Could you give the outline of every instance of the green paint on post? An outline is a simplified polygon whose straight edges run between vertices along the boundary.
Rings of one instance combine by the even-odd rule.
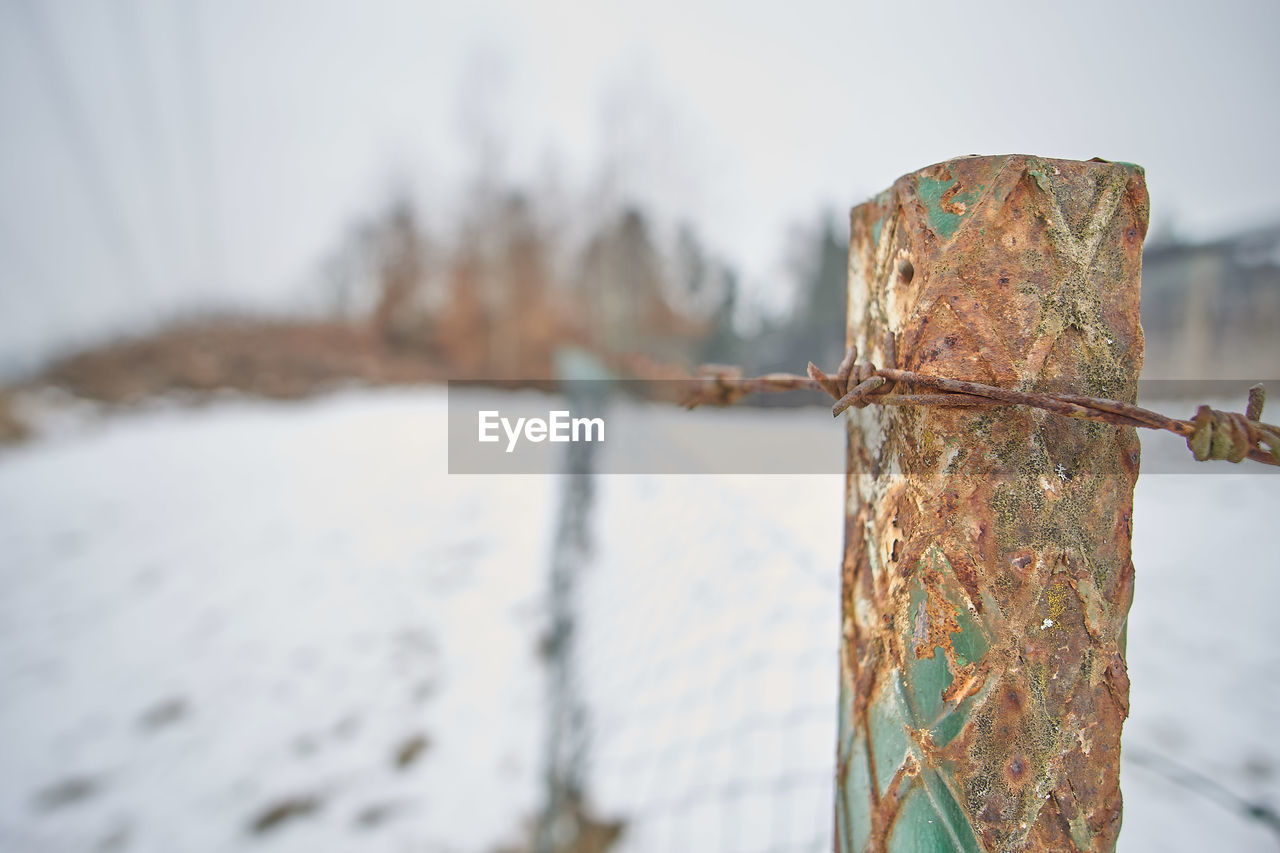
[[[876,756],[876,780],[878,792],[882,797],[887,793],[890,780],[909,754],[911,744],[904,725],[904,715],[894,698],[893,692],[885,690],[870,706],[868,724],[873,752]]]
[[[1029,169],[1028,174],[1035,182],[1040,189],[1047,194],[1052,194],[1053,190],[1052,184],[1047,174],[1043,171],[1039,169]]]
[[[982,185],[975,186],[966,192],[958,192],[944,202],[944,197],[957,184],[954,178],[945,181],[923,175],[919,177],[916,189],[919,199],[924,203],[930,227],[942,239],[949,240],[954,236],[964,218],[965,214],[943,209],[944,203],[949,207],[958,207],[962,205],[966,208],[975,203],[982,195],[986,188]]]
[[[844,827],[844,837],[850,838],[856,849],[861,850],[865,847],[870,834],[871,818],[871,798],[866,794],[870,771],[868,753],[865,739],[860,732],[851,737],[852,749],[848,762],[847,774],[850,784],[844,785],[842,806],[839,810],[839,819]]]

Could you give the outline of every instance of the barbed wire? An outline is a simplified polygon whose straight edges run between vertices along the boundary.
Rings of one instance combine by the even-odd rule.
[[[910,405],[970,407],[1015,405],[1036,408],[1055,415],[1131,427],[1162,430],[1183,436],[1196,461],[1223,460],[1237,463],[1247,458],[1261,463],[1280,466],[1280,427],[1260,422],[1266,393],[1261,383],[1250,388],[1245,413],[1221,411],[1202,404],[1190,420],[1175,419],[1130,403],[1076,394],[1024,392],[971,381],[936,376],[897,368],[894,335],[886,334],[883,347],[888,368],[857,361],[857,347],[851,345],[834,373],[827,374],[810,361],[807,377],[783,372],[745,379],[737,367],[707,364],[700,368],[695,388],[681,402],[689,409],[702,405],[730,406],[748,394],[806,389],[828,393],[835,401],[831,411],[836,417],[848,409],[877,405]]]

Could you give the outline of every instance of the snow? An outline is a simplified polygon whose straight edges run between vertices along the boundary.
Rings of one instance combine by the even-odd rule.
[[[251,403],[125,417],[6,454],[0,461],[0,674],[5,688],[0,700],[0,848],[11,850],[85,850],[116,835],[128,850],[349,850],[372,832],[393,843],[428,842],[435,849],[481,850],[518,827],[517,818],[534,807],[540,685],[531,637],[540,588],[529,557],[546,551],[548,481],[536,477],[499,481],[444,476],[444,400],[437,394],[355,395],[293,407]],[[255,837],[246,828],[263,811],[287,796],[318,798],[315,815]],[[56,808],[36,807],[36,792],[77,776],[98,781],[97,795]],[[392,766],[396,749],[419,733],[431,740],[422,758],[402,771]],[[151,708],[175,699],[187,710],[167,726],[147,728],[139,719]],[[360,813],[378,806],[390,812],[381,827],[362,829]]]
[[[445,396],[438,390],[348,391],[302,404],[228,400],[201,409],[167,408],[77,421],[0,455],[0,850],[491,851],[516,840],[539,805],[544,670],[537,652],[559,477],[447,476]],[[839,476],[633,476],[601,477],[592,518],[593,559],[580,587],[581,688],[589,706],[591,799],[598,814],[627,818],[624,851],[830,850],[841,507]],[[1267,523],[1280,505],[1280,478],[1221,465],[1211,474],[1143,474],[1135,511],[1136,598],[1128,638],[1133,713],[1125,729],[1123,850],[1274,850],[1276,838],[1209,797],[1172,783],[1155,755],[1194,770],[1248,801],[1280,807],[1280,747],[1269,726],[1280,717],[1280,654],[1270,635],[1280,583]],[[250,825],[291,800],[302,812],[258,833]],[[839,436],[827,429],[811,438],[839,463]],[[1143,469],[1158,470],[1167,446],[1152,441]],[[419,736],[426,747],[402,768],[396,758]],[[781,415],[804,430],[812,412]],[[758,413],[715,413],[754,424]]]

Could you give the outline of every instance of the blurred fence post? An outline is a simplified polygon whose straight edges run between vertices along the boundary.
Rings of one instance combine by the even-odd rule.
[[[592,838],[617,831],[593,818],[586,802],[586,763],[590,736],[588,715],[577,668],[578,587],[591,556],[590,521],[595,499],[595,442],[575,440],[567,445],[548,582],[548,608],[550,622],[542,649],[548,672],[543,808],[535,827],[534,853],[588,853],[595,849]],[[556,372],[562,394],[576,416],[600,415],[607,404],[607,387],[612,377],[591,353],[564,346],[555,353]]]
[[[1124,632],[1132,595],[1131,512],[1140,451],[1134,430],[1012,407],[873,406],[850,410],[842,597],[841,693],[836,816],[837,851],[1112,850],[1120,827],[1120,729],[1129,709]],[[960,158],[904,176],[887,192],[852,210],[847,338],[867,361],[911,370],[1027,390],[1069,392],[1133,401],[1143,355],[1139,310],[1141,254],[1149,210],[1143,171],[1132,164],[1006,156]]]

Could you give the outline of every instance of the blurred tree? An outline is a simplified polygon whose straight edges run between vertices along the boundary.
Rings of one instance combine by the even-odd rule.
[[[405,194],[392,197],[382,210],[352,227],[336,249],[321,265],[321,283],[330,312],[343,320],[366,316],[376,339],[393,348],[420,347],[428,343],[425,303],[430,261],[435,252],[432,242],[419,223],[415,208]]]
[[[795,272],[799,287],[796,312],[787,336],[785,351],[791,370],[802,371],[808,360],[827,367],[840,363],[846,347],[845,335],[848,233],[836,229],[834,215],[824,214],[819,226],[802,239],[800,250],[795,262]]]
[[[356,226],[321,269],[323,289],[334,313],[346,318],[366,316],[371,334],[391,351],[429,357],[457,376],[521,379],[550,379],[551,357],[558,346],[570,341],[601,353],[650,356],[660,362],[689,362],[710,357],[730,361],[738,350],[734,322],[740,296],[736,277],[704,248],[692,227],[680,227],[664,252],[645,213],[633,206],[596,219],[572,265],[565,262],[573,255],[562,215],[554,227],[551,206],[510,185],[490,185],[487,191],[470,195],[450,243],[436,244],[425,234],[416,210],[405,195],[394,197],[381,212]]]
[[[373,328],[380,339],[393,348],[425,343],[426,332],[423,317],[414,310],[426,280],[428,247],[426,238],[419,228],[414,207],[405,196],[399,196],[393,200],[385,214],[375,222],[369,238],[372,242],[374,255],[377,259],[377,276],[379,296],[372,318]]]
[[[671,359],[681,353],[680,341],[687,336],[687,323],[672,310],[664,296],[665,285],[661,260],[652,240],[648,223],[640,210],[629,208],[590,239],[583,255],[577,278],[576,295],[586,339],[598,348],[618,353],[641,353]]]
[[[709,327],[707,335],[703,342],[699,361],[724,364],[736,364],[742,361],[744,354],[743,342],[736,329],[734,320],[739,298],[739,286],[736,272],[726,268],[722,280],[722,294],[719,302],[709,318]]]
[[[510,192],[502,207],[498,229],[504,238],[496,272],[497,298],[494,307],[493,350],[495,371],[501,377],[546,379],[552,376],[551,354],[560,334],[560,322],[551,300],[551,259],[553,238],[542,226],[532,205],[522,192]]]
[[[700,342],[689,354],[699,362],[732,363],[738,359],[741,343],[735,331],[734,318],[739,298],[738,281],[735,273],[706,251],[693,228],[686,223],[678,229],[672,254],[670,280],[666,289],[675,310],[689,323],[697,323]]]
[[[675,288],[674,298],[677,304],[684,303],[689,307],[696,306],[699,299],[713,285],[711,281],[715,274],[714,265],[707,257],[695,231],[686,223],[678,229],[673,259],[675,268],[674,280]]]
[[[785,371],[802,372],[809,360],[825,368],[838,364],[845,351],[845,312],[847,272],[847,239],[836,228],[830,215],[823,214],[816,225],[799,228],[793,232],[789,266],[795,289],[791,313],[779,318],[766,320],[761,331],[752,337],[755,342],[743,366],[751,372]]]
[[[449,268],[448,300],[435,319],[435,338],[448,368],[460,378],[478,378],[483,375],[489,363],[490,318],[482,296],[483,265],[478,252],[472,247],[463,247],[454,252]]]

